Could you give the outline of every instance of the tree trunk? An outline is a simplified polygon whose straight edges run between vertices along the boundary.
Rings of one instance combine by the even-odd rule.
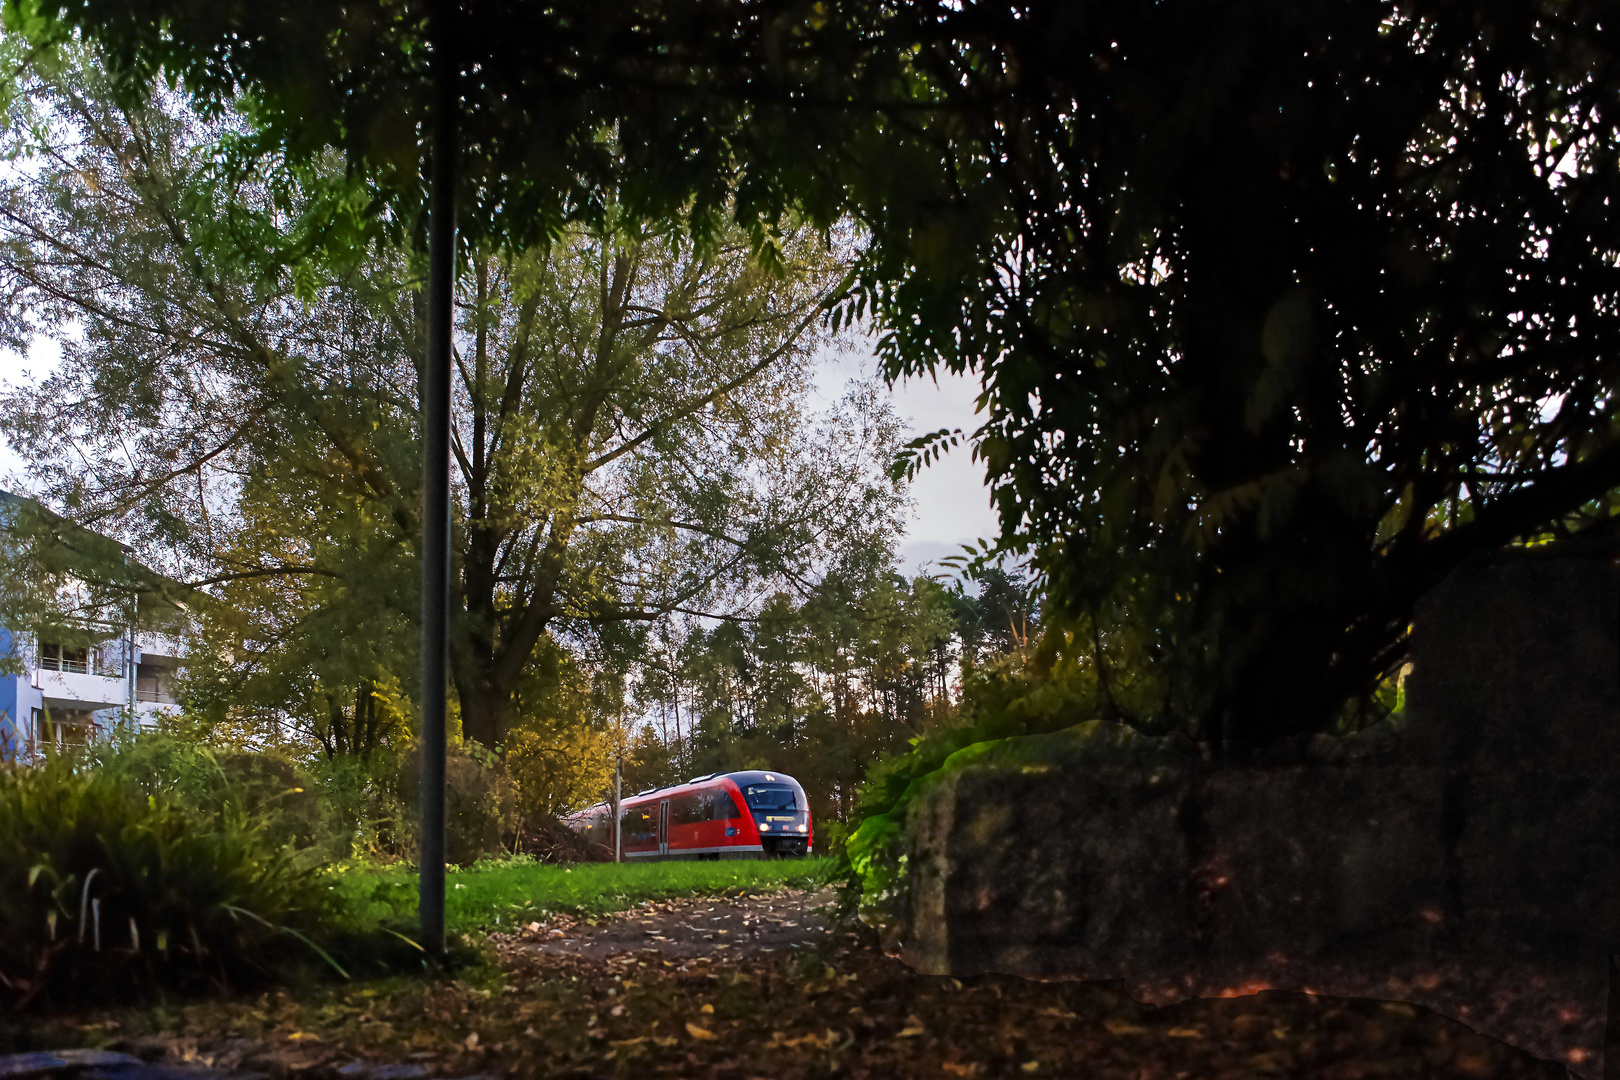
[[[464,682],[459,679],[457,688],[461,709],[463,738],[475,741],[492,750],[504,744],[505,728],[504,721],[511,694],[493,685],[488,678],[475,677]]]

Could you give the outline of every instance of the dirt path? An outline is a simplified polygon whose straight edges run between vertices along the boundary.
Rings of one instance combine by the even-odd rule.
[[[254,999],[101,1015],[37,1031],[33,1050],[81,1043],[135,1055],[152,1066],[53,1070],[49,1080],[429,1080],[433,1078],[623,1080],[663,1077],[711,1080],[780,1080],[1075,1077],[1090,1080],[1250,1080],[1267,1077],[1331,1080],[1564,1080],[1565,1068],[1518,1052],[1410,1004],[1275,993],[1157,1008],[1137,1004],[1112,983],[1040,983],[1000,975],[957,979],[919,975],[850,934],[830,929],[817,908],[827,897],[777,892],[766,896],[654,904],[595,922],[561,918],[491,938],[499,966],[438,982],[402,979],[273,993]]]
[[[824,912],[834,901],[830,890],[815,895],[795,889],[773,894],[739,899],[716,899],[649,902],[629,912],[603,920],[587,922],[563,916],[494,938],[499,948],[604,960],[627,953],[645,952],[684,961],[700,958],[727,959],[824,946],[831,938]]]

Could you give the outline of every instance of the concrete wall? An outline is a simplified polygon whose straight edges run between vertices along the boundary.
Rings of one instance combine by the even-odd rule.
[[[1047,740],[1042,769],[995,758],[942,779],[919,801],[908,821],[909,905],[903,933],[906,959],[925,972],[992,972],[1123,981],[1140,1000],[1158,1002],[1276,988],[1414,1001],[1592,1078],[1603,1075],[1611,947],[1620,937],[1620,791],[1620,579],[1611,548],[1590,545],[1497,555],[1463,567],[1424,600],[1416,617],[1405,715],[1399,724],[1344,740],[1318,739],[1300,765],[1218,768],[1187,747],[1093,724]]]

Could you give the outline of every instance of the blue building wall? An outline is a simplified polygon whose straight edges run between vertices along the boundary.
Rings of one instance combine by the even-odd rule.
[[[18,686],[21,677],[12,675],[0,676],[0,761],[16,761],[25,743],[24,725],[28,721],[19,715]],[[0,626],[0,656],[9,655],[13,647],[13,637],[9,631]]]

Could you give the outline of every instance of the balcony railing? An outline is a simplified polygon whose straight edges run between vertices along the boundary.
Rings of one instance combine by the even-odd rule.
[[[104,677],[123,678],[125,671],[121,648],[99,647],[95,650],[79,649],[65,649],[60,645],[46,642],[39,646],[39,666],[41,670],[75,674],[91,674]]]

